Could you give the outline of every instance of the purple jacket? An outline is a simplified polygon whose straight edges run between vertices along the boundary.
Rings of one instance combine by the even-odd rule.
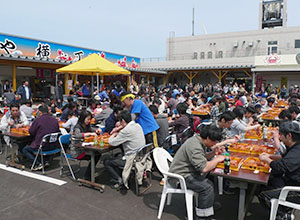
[[[29,145],[33,148],[39,148],[39,146],[42,140],[43,136],[47,134],[59,132],[59,124],[56,118],[48,114],[44,114],[35,120],[34,121],[31,126],[29,130],[30,135],[33,136],[33,140],[31,144]]]

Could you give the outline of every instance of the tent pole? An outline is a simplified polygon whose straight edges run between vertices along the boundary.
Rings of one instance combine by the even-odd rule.
[[[97,88],[96,91],[98,95],[99,92],[99,73],[97,71]]]
[[[91,86],[91,88],[92,92],[91,97],[93,97],[94,89],[94,79],[93,74],[92,72]]]

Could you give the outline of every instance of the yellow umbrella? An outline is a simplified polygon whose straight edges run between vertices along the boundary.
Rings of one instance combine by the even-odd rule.
[[[121,74],[126,75],[130,75],[130,71],[124,69],[116,65],[109,61],[94,53],[94,54],[91,55],[81,60],[64,67],[57,69],[56,72],[63,72],[67,73],[76,74],[78,73],[84,75],[96,75],[96,73],[99,73],[99,75],[119,75]]]
[[[72,74],[91,75],[97,75],[97,88],[99,88],[99,75],[130,75],[130,71],[124,69],[116,65],[109,61],[94,53],[85,58],[81,60],[64,67],[57,69],[56,72],[63,72]]]

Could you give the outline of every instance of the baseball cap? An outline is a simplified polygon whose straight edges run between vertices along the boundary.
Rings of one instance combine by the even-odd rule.
[[[93,98],[98,101],[100,100],[100,99],[99,95],[97,95]]]
[[[110,103],[106,101],[107,102],[103,102],[102,105],[107,106],[111,105],[110,104]]]

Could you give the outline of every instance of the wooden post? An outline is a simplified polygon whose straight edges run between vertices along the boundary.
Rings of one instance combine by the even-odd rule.
[[[12,80],[13,86],[13,92],[15,92],[17,88],[16,81],[16,66],[14,63],[12,66],[12,74],[13,82]]]
[[[68,95],[69,94],[68,87],[67,82],[68,84],[68,73],[65,73],[65,94]]]
[[[127,77],[127,91],[129,92],[130,91],[131,77],[129,74]]]
[[[163,76],[163,85],[166,85],[167,76]]]

